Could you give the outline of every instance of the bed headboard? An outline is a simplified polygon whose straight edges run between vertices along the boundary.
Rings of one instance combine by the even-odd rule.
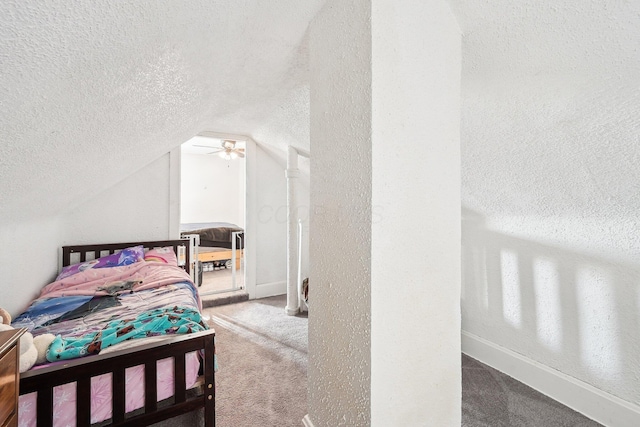
[[[191,259],[190,261],[190,239],[180,239],[178,240],[171,240],[121,243],[99,244],[64,246],[62,248],[62,267],[77,263],[98,258],[102,256],[108,255],[129,247],[142,245],[146,250],[157,247],[171,246],[180,260],[180,251],[184,251],[184,265],[179,266],[190,274]],[[179,247],[185,248],[179,250]]]

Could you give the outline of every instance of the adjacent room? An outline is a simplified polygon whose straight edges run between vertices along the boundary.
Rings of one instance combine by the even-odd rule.
[[[243,255],[245,236],[245,210],[246,194],[245,141],[217,138],[206,132],[202,132],[181,145],[181,179],[180,232],[182,237],[197,235],[194,253],[195,277],[200,294],[210,303],[219,296],[235,293],[235,300],[240,300],[240,296],[248,297],[244,284],[245,259]]]

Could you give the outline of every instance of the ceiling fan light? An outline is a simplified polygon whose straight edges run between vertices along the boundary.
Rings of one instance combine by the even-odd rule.
[[[230,158],[232,159],[236,159],[237,157],[237,153],[233,151],[232,150],[229,154]]]

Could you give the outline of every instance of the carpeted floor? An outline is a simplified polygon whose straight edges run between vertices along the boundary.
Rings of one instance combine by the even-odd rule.
[[[463,396],[462,401],[462,427],[508,427],[512,426],[525,427],[596,427],[600,425],[565,406],[518,381],[482,363],[463,354],[462,359]]]
[[[216,331],[216,346],[220,368],[216,378],[216,427],[275,427],[302,426],[302,419],[307,412],[307,316],[285,316],[286,295],[204,309]],[[541,427],[571,426],[594,427],[599,425],[523,384],[463,354],[462,360],[463,395],[462,410],[462,427],[506,427],[510,426]]]
[[[307,413],[306,373],[307,369],[307,316],[287,316],[284,311],[287,297],[276,297],[204,309],[216,331],[216,346],[219,368],[216,378],[216,427],[282,426],[302,427],[302,419]]]

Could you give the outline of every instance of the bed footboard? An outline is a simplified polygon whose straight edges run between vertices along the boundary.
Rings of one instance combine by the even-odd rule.
[[[91,378],[108,373],[112,376],[111,396],[112,400],[112,417],[110,426],[139,426],[151,424],[204,407],[204,427],[215,427],[214,344],[215,331],[210,330],[173,337],[163,340],[107,354],[72,360],[67,363],[29,371],[20,375],[20,395],[37,392],[37,427],[53,426],[53,387],[76,382],[76,426],[91,426]],[[143,364],[145,375],[145,401],[142,413],[125,413],[125,369]],[[157,400],[157,391],[156,368],[157,361],[166,358],[174,358],[174,395],[169,404],[159,407]],[[187,396],[185,380],[185,354],[204,349],[202,387],[203,392],[193,397]]]

